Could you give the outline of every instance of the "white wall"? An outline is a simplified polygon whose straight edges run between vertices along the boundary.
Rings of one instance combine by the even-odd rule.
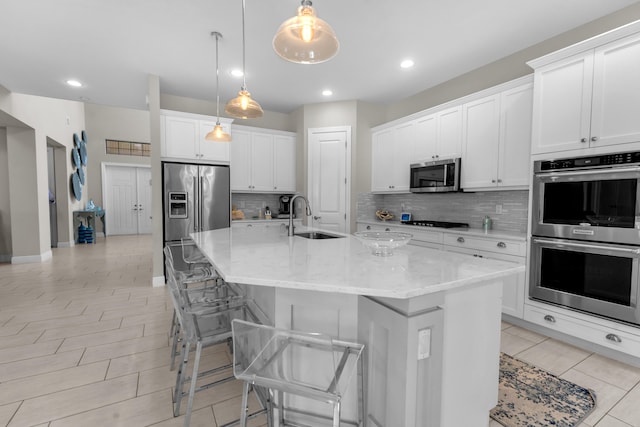
[[[8,159],[7,148],[6,129],[0,126],[0,262],[9,262],[12,251],[11,246],[11,232],[10,213]]]
[[[65,169],[69,177],[73,171],[70,152],[73,145],[73,134],[81,132],[84,128],[84,107],[82,103],[8,92],[5,88],[0,88],[0,111],[25,125],[20,127],[10,125],[6,127],[7,155],[9,178],[9,189],[12,254],[12,262],[29,262],[40,261],[51,256],[48,200],[47,143],[48,138],[65,147],[67,152],[65,164],[57,166]],[[66,236],[59,236],[60,241],[73,241],[71,212],[84,206],[87,197],[77,202],[72,196],[68,187],[58,189],[57,204],[63,204],[66,199],[66,221],[69,226]]]
[[[150,122],[149,111],[89,104],[85,104],[85,119],[88,142],[87,146],[88,156],[87,175],[89,179],[88,198],[93,200],[96,205],[104,207],[104,202],[102,192],[102,185],[101,166],[102,162],[151,165],[151,157],[130,156],[106,154],[106,139],[125,141],[150,143]]]

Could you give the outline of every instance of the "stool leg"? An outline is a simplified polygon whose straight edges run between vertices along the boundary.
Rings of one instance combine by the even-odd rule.
[[[190,343],[186,342],[183,342],[181,353],[183,357],[178,372],[176,376],[176,383],[174,393],[174,416],[179,416],[183,389],[184,385],[185,373],[187,367]]]
[[[340,409],[341,405],[340,401],[338,401],[334,403],[333,414],[333,427],[340,427]]]
[[[199,339],[196,345],[196,350],[194,359],[193,368],[191,379],[188,399],[187,408],[185,412],[185,427],[189,427],[191,414],[193,403],[198,373],[200,359],[202,347],[202,343]]]
[[[367,384],[366,380],[367,380],[364,360],[364,356],[361,356],[359,360],[358,367],[358,395],[358,426],[365,426],[366,410],[366,394],[365,392]]]
[[[284,393],[280,390],[278,390],[278,398],[279,424],[277,425],[285,425],[284,408]]]
[[[240,418],[240,427],[246,427],[247,423],[248,401],[249,387],[249,383],[245,381],[243,387],[243,391],[241,411]]]

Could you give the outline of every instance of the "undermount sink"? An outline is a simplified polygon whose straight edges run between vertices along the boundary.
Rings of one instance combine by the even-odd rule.
[[[306,232],[296,233],[293,235],[298,236],[310,239],[327,239],[340,238],[345,236],[329,234],[328,233],[311,231],[312,232]]]

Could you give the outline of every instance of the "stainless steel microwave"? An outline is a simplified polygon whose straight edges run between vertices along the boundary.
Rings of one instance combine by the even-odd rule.
[[[410,164],[410,191],[418,193],[427,192],[454,192],[460,190],[460,170],[461,158],[446,159]]]

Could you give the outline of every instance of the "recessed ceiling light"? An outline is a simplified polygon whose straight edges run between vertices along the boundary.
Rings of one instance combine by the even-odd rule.
[[[78,81],[73,79],[70,79],[65,82],[70,86],[75,87],[82,87],[82,83]]]
[[[243,71],[240,69],[235,69],[231,71],[231,75],[235,77],[242,77],[243,75]]]
[[[403,68],[411,68],[413,65],[414,67],[414,61],[410,59],[405,59],[407,60],[403,60],[400,65]]]
[[[325,96],[330,96],[334,93],[331,90],[327,89],[326,89],[322,91],[322,95]]]

